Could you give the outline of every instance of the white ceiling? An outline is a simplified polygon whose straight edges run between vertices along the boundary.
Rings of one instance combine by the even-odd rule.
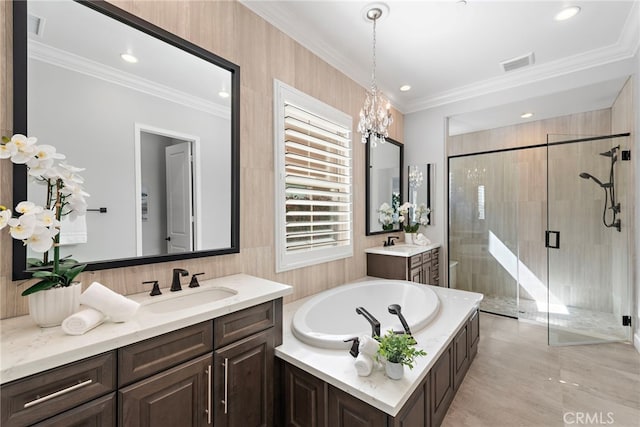
[[[574,72],[633,57],[638,48],[640,29],[640,8],[637,0],[566,1],[468,0],[466,6],[454,0],[419,1],[386,0],[389,11],[377,24],[377,83],[396,108],[405,114]],[[362,16],[372,3],[361,1],[305,1],[241,0],[243,4],[363,86],[370,86],[372,24]],[[533,108],[537,114],[531,120],[609,107],[626,79],[617,78],[592,85],[584,90],[570,90],[456,117],[451,123],[457,133],[512,124],[514,116]],[[535,62],[532,66],[505,73],[499,63],[530,52],[535,54]],[[581,6],[581,13],[569,21],[557,22],[552,18],[567,4]],[[400,92],[399,87],[404,84],[412,85],[410,92]]]

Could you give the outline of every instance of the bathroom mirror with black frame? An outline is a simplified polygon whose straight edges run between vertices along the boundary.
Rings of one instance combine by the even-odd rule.
[[[427,225],[434,225],[434,208],[433,204],[435,187],[434,188],[435,178],[435,164],[430,163],[414,165],[408,166],[408,201],[417,206],[423,205],[430,210],[426,215]],[[411,218],[411,222],[418,222],[418,218]],[[413,210],[410,215],[415,215]]]
[[[51,145],[64,154],[68,163],[83,168],[84,186],[90,197],[84,223],[62,224],[61,236],[68,232],[71,238],[61,248],[61,253],[88,264],[87,271],[234,253],[239,253],[239,66],[104,1],[80,2],[65,0],[56,2],[14,1],[14,132],[38,137],[38,143]],[[14,201],[28,200],[37,202],[45,196],[41,186],[27,181],[25,165],[14,165]],[[25,278],[28,254],[20,241],[15,239],[13,249],[13,280]]]
[[[398,208],[402,202],[402,194],[401,187],[403,180],[403,145],[396,141],[387,138],[385,143],[378,143],[375,147],[368,141],[366,149],[366,163],[367,167],[366,178],[366,235],[373,235],[400,231],[401,227],[397,222],[397,214]]]

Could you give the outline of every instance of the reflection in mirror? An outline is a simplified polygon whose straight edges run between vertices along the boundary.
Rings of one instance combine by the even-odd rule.
[[[62,223],[62,254],[90,264],[88,270],[238,252],[238,146],[239,70],[237,66],[105,2],[78,2],[66,0],[53,2],[33,1],[15,3],[16,25],[15,76],[26,75],[26,82],[16,82],[15,130],[38,138],[39,143],[54,145],[70,164],[84,168],[85,188],[90,193],[88,214],[78,223]],[[20,183],[25,181],[24,170],[15,168],[14,200],[37,200],[44,197],[43,187],[30,181],[23,189]],[[14,277],[24,270],[24,249],[19,248],[14,256]]]
[[[435,171],[435,164],[412,165],[408,167],[408,201],[417,206],[423,204],[430,210],[427,215],[428,225],[434,225],[434,213],[433,198]],[[417,222],[417,218],[412,218],[412,222]],[[413,211],[410,215],[414,215]]]
[[[367,170],[366,189],[367,195],[366,234],[371,235],[398,231],[402,228],[397,223],[397,209],[401,203],[401,193],[403,162],[403,145],[387,138],[387,143],[377,144],[374,148],[371,143],[367,143]],[[387,227],[383,227],[383,223],[379,209],[385,203],[394,209],[394,223]]]

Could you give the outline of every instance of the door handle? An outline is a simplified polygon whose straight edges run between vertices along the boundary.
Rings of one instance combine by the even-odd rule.
[[[549,248],[558,249],[560,248],[560,233],[561,232],[557,231],[546,230],[545,235],[545,247]]]
[[[167,241],[171,241],[171,237],[169,236],[164,239]]]

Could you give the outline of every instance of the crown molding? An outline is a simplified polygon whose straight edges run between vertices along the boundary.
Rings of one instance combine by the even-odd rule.
[[[230,111],[228,107],[197,97],[176,89],[105,65],[71,53],[67,51],[50,46],[34,40],[28,40],[28,54],[30,59],[38,60],[56,66],[93,77],[178,104],[226,119],[230,121]]]
[[[640,47],[640,2],[634,1],[620,36],[614,44],[529,68],[514,71],[504,75],[438,93],[408,102],[402,102],[392,96],[387,95],[394,107],[403,114],[411,113],[514,88],[549,79],[632,58]],[[271,2],[240,0],[243,5],[255,13],[363,87],[363,89],[370,85],[368,73],[313,34],[309,34],[308,30],[285,6],[286,2]]]

